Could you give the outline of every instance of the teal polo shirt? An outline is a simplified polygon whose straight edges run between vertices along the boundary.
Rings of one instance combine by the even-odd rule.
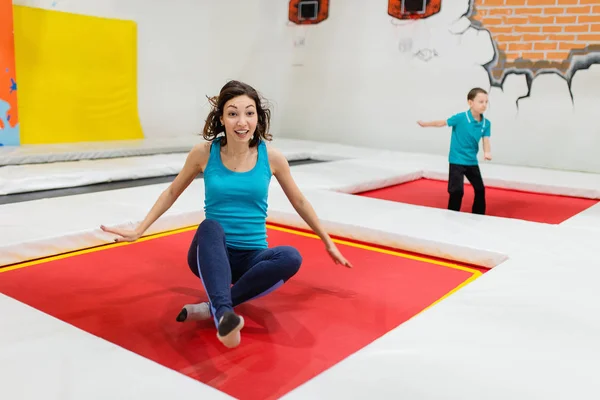
[[[452,131],[449,158],[449,163],[470,166],[478,165],[477,155],[479,150],[479,142],[484,137],[489,137],[491,134],[491,123],[482,114],[480,122],[475,120],[470,110],[465,111],[454,115],[447,120],[447,125],[452,127]]]

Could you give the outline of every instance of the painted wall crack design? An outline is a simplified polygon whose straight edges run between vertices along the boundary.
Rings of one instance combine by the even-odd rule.
[[[567,81],[572,102],[571,81],[577,70],[587,69],[594,64],[600,63],[600,0],[472,0],[471,7],[466,16],[470,19],[472,28],[488,31],[492,37],[495,54],[493,60],[484,65],[489,74],[492,86],[501,87],[509,74],[522,74],[526,77],[528,93],[519,99],[530,96],[532,80],[539,74],[555,73]]]

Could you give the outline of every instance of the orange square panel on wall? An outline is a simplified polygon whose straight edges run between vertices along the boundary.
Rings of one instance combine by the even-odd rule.
[[[441,10],[441,0],[388,0],[388,14],[393,17],[399,19],[422,19],[427,18],[436,14]]]
[[[327,19],[329,14],[329,0],[290,0],[289,5],[289,21],[293,22],[293,23],[302,25],[311,24],[317,24]]]

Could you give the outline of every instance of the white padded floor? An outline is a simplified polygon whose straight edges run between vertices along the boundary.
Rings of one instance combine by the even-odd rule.
[[[32,192],[50,189],[65,188],[122,180],[156,177],[177,174],[183,166],[189,150],[194,144],[199,143],[203,140],[195,135],[189,138],[174,140],[169,146],[164,139],[154,139],[144,142],[134,141],[108,142],[98,149],[90,148],[92,144],[82,144],[54,146],[0,148],[0,159],[4,164],[0,163],[0,195]],[[379,153],[375,150],[366,151],[344,146],[335,145],[315,146],[314,142],[291,140],[283,140],[281,149],[289,161],[304,160],[310,158],[323,161],[337,160],[346,157]],[[139,150],[134,147],[135,143],[140,143]]]
[[[200,136],[156,138],[151,140],[146,139],[94,142],[85,142],[69,144],[6,146],[0,148],[0,166],[71,161],[124,157],[183,152],[187,151],[194,144],[202,140]]]
[[[445,178],[447,165],[444,157],[398,153],[300,141],[279,139],[274,144],[291,157],[338,161],[293,167],[293,173],[330,233],[494,268],[482,277],[284,397],[292,399],[318,398],[493,399],[600,399],[600,380],[595,378],[600,368],[600,321],[598,317],[600,266],[594,247],[600,242],[600,208],[594,207],[558,226],[433,209],[355,196],[351,193],[415,179],[421,176]],[[0,296],[0,312],[3,316],[0,332],[0,398],[12,399],[119,398],[136,399],[181,398],[196,394],[204,398],[228,398],[211,388],[141,358],[6,297]],[[141,219],[167,184],[31,201],[0,206],[0,266],[105,243],[112,238],[99,230],[98,225],[134,224]],[[485,164],[481,166],[488,185],[594,198],[600,198],[600,177],[596,175],[521,168]],[[192,225],[202,221],[203,180],[196,180],[168,213],[148,233]],[[121,175],[132,161],[134,175],[163,158],[171,171],[178,171],[183,161],[179,154],[139,157],[134,160],[88,160],[85,172],[104,170],[108,162]],[[275,222],[304,227],[276,183],[272,183],[269,218]],[[32,166],[57,184],[72,172],[66,164],[52,169]],[[5,175],[4,188],[19,191],[37,190],[34,184]],[[112,172],[97,179],[110,180]]]

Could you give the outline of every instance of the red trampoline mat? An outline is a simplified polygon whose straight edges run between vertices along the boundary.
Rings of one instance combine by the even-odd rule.
[[[559,224],[579,213],[596,204],[598,200],[562,196],[542,194],[486,187],[486,215],[510,218],[550,224]],[[447,209],[448,201],[447,182],[427,179],[420,179],[414,181],[357,194],[357,195],[435,208]],[[474,196],[472,186],[465,182],[465,190],[462,203],[461,212],[471,212]]]
[[[340,250],[356,267],[352,269],[333,264],[319,239],[269,229],[270,245],[295,245],[305,259],[299,273],[280,289],[264,297],[240,306],[236,309],[246,320],[241,345],[235,349],[226,349],[218,342],[212,321],[179,323],[174,320],[183,304],[206,300],[201,283],[186,266],[187,249],[195,231],[183,232],[123,246],[112,246],[92,252],[50,261],[0,274],[0,292],[169,368],[205,383],[239,399],[267,399],[278,398],[352,354],[415,315],[471,277],[471,272],[346,245],[339,245]]]

